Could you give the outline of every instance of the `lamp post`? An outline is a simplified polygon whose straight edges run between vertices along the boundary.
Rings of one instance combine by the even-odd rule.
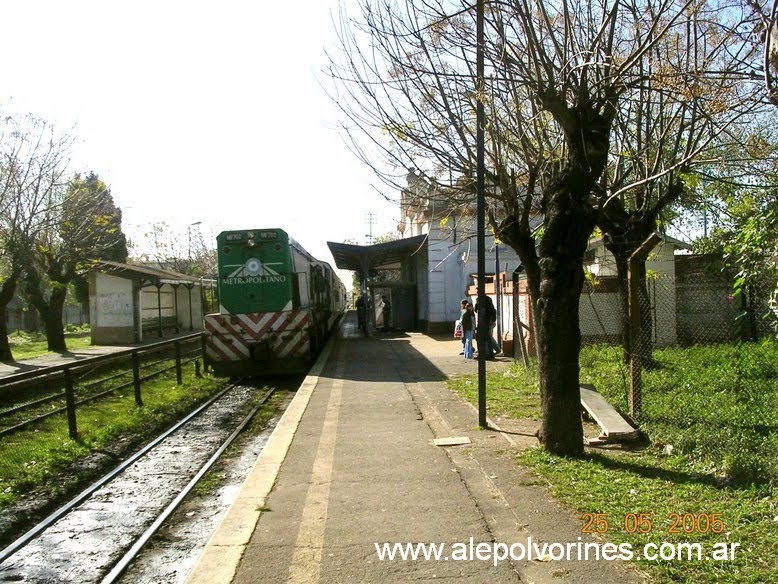
[[[191,264],[192,257],[191,252],[191,227],[200,225],[202,221],[196,221],[196,222],[189,224],[187,228],[188,240],[188,259],[190,263]],[[191,265],[190,266],[191,269]]]
[[[478,322],[477,333],[478,355],[478,409],[479,427],[487,428],[486,397],[486,367],[485,356],[488,351],[488,326],[483,326],[487,321],[485,297],[485,116],[483,99],[485,83],[484,76],[484,0],[476,0],[476,90],[477,94],[476,117],[477,199],[477,246],[478,250],[477,263],[478,278],[477,285]]]

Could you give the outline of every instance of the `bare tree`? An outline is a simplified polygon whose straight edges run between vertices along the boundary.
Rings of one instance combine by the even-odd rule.
[[[756,52],[747,39],[754,22],[750,14],[721,3],[694,3],[679,18],[682,34],[668,34],[655,39],[644,53],[635,56],[631,75],[634,80],[629,91],[622,94],[618,116],[613,127],[610,162],[597,194],[600,212],[597,224],[604,234],[605,245],[615,257],[623,304],[622,315],[627,316],[627,269],[629,258],[650,234],[669,222],[674,208],[697,204],[698,193],[696,187],[711,166],[716,165],[719,179],[739,173],[740,161],[721,157],[721,151],[745,148],[750,126],[765,109],[759,98],[759,87],[753,81]],[[638,41],[651,35],[650,28],[655,18],[638,18],[643,5],[632,4],[634,35]],[[650,365],[650,312],[644,310],[640,357]],[[639,266],[642,284],[639,290],[641,307],[650,305],[645,284],[645,260]],[[630,325],[626,319],[623,325],[625,354],[629,353]]]
[[[743,5],[752,11],[755,18],[753,33],[763,46],[762,64],[761,69],[764,81],[767,99],[774,105],[778,105],[778,87],[776,87],[776,75],[778,75],[778,0],[744,0]]]
[[[683,175],[711,142],[752,111],[755,84],[751,81],[753,50],[744,37],[742,12],[736,2],[666,1],[522,1],[488,2],[488,78],[485,92],[475,92],[473,6],[454,2],[363,0],[360,21],[341,18],[341,56],[331,59],[330,76],[337,81],[334,97],[343,109],[355,152],[377,169],[417,166],[436,181],[453,208],[472,204],[475,169],[475,103],[481,99],[487,112],[487,178],[491,223],[500,239],[515,249],[526,269],[536,328],[543,420],[539,438],[548,450],[562,454],[580,454],[583,448],[578,378],[580,342],[578,303],[584,280],[583,255],[595,225],[600,225],[615,250],[621,244],[626,255],[646,229],[654,230],[659,212],[684,193]]]
[[[217,272],[217,264],[216,251],[213,245],[209,246],[203,233],[199,226],[193,230],[191,225],[184,230],[177,229],[166,222],[162,221],[148,225],[144,234],[144,245],[140,246],[130,241],[131,252],[135,260],[194,276],[212,278]]]
[[[0,336],[0,360],[13,360],[8,340],[6,318],[7,305],[12,299],[18,282],[26,268],[32,243],[50,224],[52,210],[57,206],[56,194],[62,185],[67,162],[67,155],[71,140],[68,135],[58,133],[51,124],[33,116],[27,116],[19,120],[9,117],[3,119],[0,134],[0,221]]]

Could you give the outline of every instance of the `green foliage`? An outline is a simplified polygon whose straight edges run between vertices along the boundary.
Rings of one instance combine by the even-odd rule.
[[[69,323],[64,326],[65,333],[70,334],[87,334],[91,333],[91,327],[89,323],[85,323],[82,325],[76,325]]]
[[[754,284],[769,283],[773,289],[778,289],[778,197],[760,212],[750,216],[737,228],[734,238],[727,247],[730,261],[738,267],[734,288],[736,294],[742,292],[746,286]]]
[[[121,210],[115,205],[109,187],[94,173],[90,172],[84,179],[78,174],[71,180],[63,203],[61,219],[58,230],[65,251],[71,260],[83,264],[96,259],[101,259],[125,262],[128,254],[126,238],[121,229]]]
[[[716,229],[709,236],[696,239],[692,244],[692,251],[696,254],[715,254],[724,257],[726,242],[729,236],[723,229]]]
[[[375,236],[374,240],[374,244],[386,243],[397,240],[399,236],[395,233],[388,232],[383,234]]]
[[[584,268],[584,273],[586,285],[591,288],[595,288],[600,285],[600,281],[597,275],[592,272],[588,269]]]

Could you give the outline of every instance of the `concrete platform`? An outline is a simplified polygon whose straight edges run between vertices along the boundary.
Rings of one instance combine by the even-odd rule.
[[[581,519],[550,501],[544,487],[514,461],[517,450],[536,442],[529,432],[510,433],[478,429],[476,410],[444,387],[446,375],[476,371],[477,364],[458,355],[462,343],[454,339],[438,339],[420,334],[378,334],[368,339],[359,336],[354,323],[346,319],[339,338],[331,342],[287,410],[234,503],[189,576],[189,583],[360,582],[423,582],[450,579],[457,582],[558,582],[615,583],[644,581],[628,564],[603,561],[555,561],[546,556],[530,560],[493,559],[494,543],[510,544],[563,544],[597,540],[583,538]],[[446,543],[440,560],[380,560],[375,544]],[[470,443],[436,447],[435,438],[469,438]],[[488,368],[507,367],[508,360],[488,362]],[[473,554],[481,548],[481,560]]]

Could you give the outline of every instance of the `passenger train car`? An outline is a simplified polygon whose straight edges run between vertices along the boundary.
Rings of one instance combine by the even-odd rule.
[[[206,315],[203,320],[206,337],[205,359],[216,375],[265,375],[306,372],[324,345],[327,337],[345,309],[346,290],[329,264],[315,259],[282,229],[254,229],[222,232],[217,238],[219,313]]]

